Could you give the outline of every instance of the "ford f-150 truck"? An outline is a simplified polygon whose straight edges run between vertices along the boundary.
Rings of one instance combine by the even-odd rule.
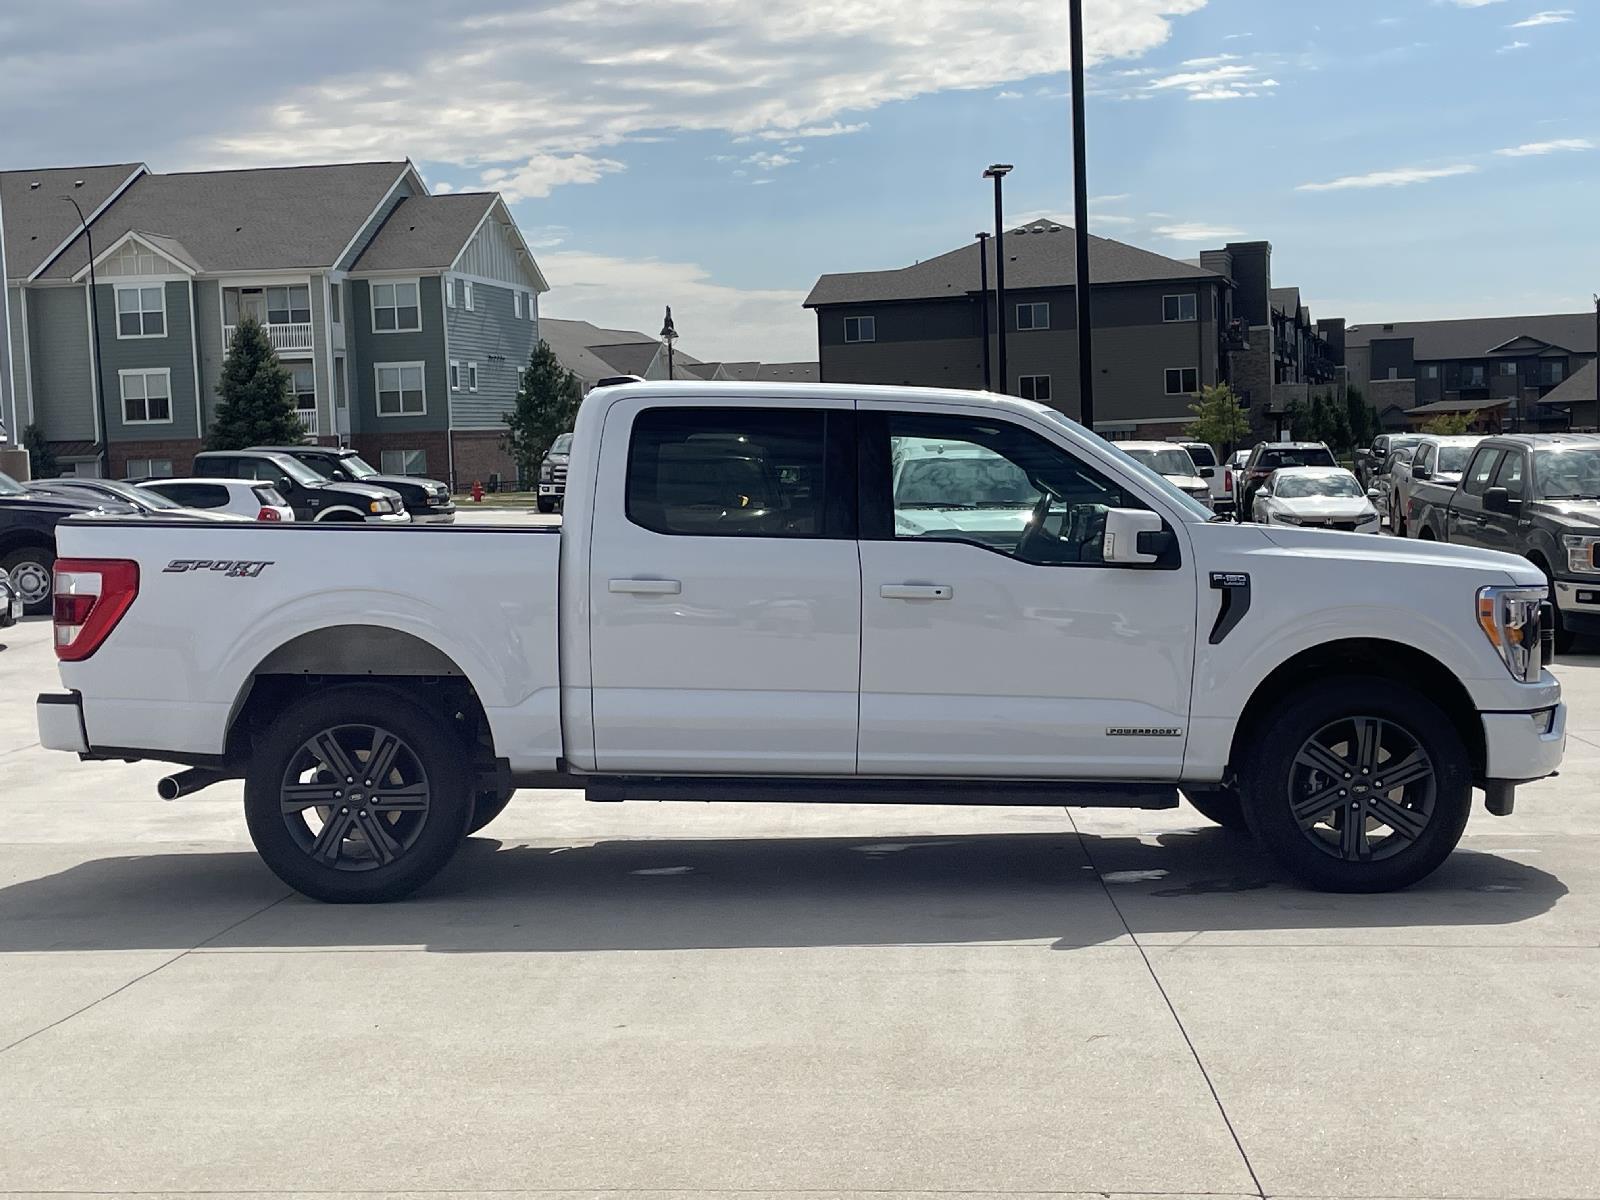
[[[1290,873],[1314,887],[1367,892],[1406,886],[1433,870],[1459,841],[1476,785],[1493,813],[1510,812],[1516,784],[1552,774],[1565,748],[1565,712],[1558,682],[1545,670],[1546,584],[1537,568],[1511,555],[1341,533],[1225,523],[1169,482],[1051,408],[1008,396],[924,389],[677,381],[595,388],[577,420],[560,529],[118,523],[79,517],[61,525],[55,622],[63,692],[38,698],[41,744],[95,759],[157,759],[187,766],[160,787],[168,799],[227,777],[244,778],[245,817],[257,849],[277,875],[305,894],[339,902],[396,899],[429,880],[518,787],[584,788],[589,799],[869,802],[1174,808],[1180,787],[1209,819],[1252,831]]]

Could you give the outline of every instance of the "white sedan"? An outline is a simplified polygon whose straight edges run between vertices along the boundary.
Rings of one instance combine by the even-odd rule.
[[[1255,493],[1251,516],[1258,523],[1373,533],[1380,532],[1380,515],[1352,473],[1342,468],[1328,467],[1298,467],[1275,470]]]
[[[186,508],[231,513],[256,521],[291,522],[295,520],[294,511],[276,489],[263,481],[219,478],[165,478],[143,481],[137,486],[167,498]]]

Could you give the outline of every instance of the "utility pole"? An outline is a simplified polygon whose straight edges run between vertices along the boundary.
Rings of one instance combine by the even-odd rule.
[[[980,273],[980,288],[979,301],[982,348],[982,374],[984,391],[992,390],[990,339],[990,325],[988,312],[989,294],[986,242],[991,235],[986,232],[978,232],[975,236],[978,246]]]
[[[665,319],[660,335],[667,347],[669,381],[674,379],[674,343],[678,336],[671,313],[670,304],[665,308]]]
[[[109,450],[109,421],[105,406],[103,380],[103,359],[97,301],[97,287],[92,233],[81,208],[73,196],[63,195],[61,199],[72,205],[77,213],[87,245],[89,280],[89,315],[92,334],[91,343],[94,359],[94,381],[95,401],[100,423],[99,453],[102,478],[111,478]]]
[[[1076,283],[1075,287],[1080,393],[1080,423],[1092,432],[1094,428],[1091,280],[1090,276],[1085,129],[1085,104],[1082,0],[1070,0],[1069,5],[1075,216]]]
[[[998,324],[997,361],[1000,393],[1009,394],[1009,378],[1007,362],[1007,328],[1005,304],[1004,264],[1005,256],[1002,185],[1003,178],[1014,168],[1009,164],[993,164],[983,172],[983,177],[994,180],[994,208],[996,252],[995,274],[996,280],[996,315]]]
[[[1596,342],[1597,356],[1593,362],[1596,380],[1595,386],[1596,394],[1596,424],[1600,427],[1600,294],[1595,294],[1594,298],[1596,310]]]

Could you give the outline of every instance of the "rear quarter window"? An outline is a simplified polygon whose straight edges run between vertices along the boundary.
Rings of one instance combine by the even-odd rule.
[[[226,507],[229,501],[228,488],[218,484],[175,483],[163,485],[157,490],[176,502],[187,507],[202,509],[209,509]]]
[[[287,506],[287,501],[274,487],[259,485],[252,489],[254,496],[264,506],[272,506],[283,507]]]
[[[1187,448],[1196,466],[1201,467],[1213,467],[1217,465],[1217,459],[1212,449],[1208,446],[1189,446]]]

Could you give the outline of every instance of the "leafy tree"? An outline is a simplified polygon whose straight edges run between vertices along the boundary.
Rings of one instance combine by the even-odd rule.
[[[1197,402],[1189,406],[1189,410],[1194,416],[1186,431],[1188,437],[1221,449],[1224,457],[1231,453],[1238,443],[1248,438],[1251,432],[1249,414],[1229,385],[1220,383],[1204,387]]]
[[[1366,447],[1383,431],[1376,408],[1366,402],[1363,394],[1359,388],[1353,385],[1347,385],[1345,397],[1345,405],[1353,446]]]
[[[34,479],[44,479],[58,477],[60,470],[54,452],[40,427],[36,424],[29,424],[23,431],[21,441],[23,448],[29,453],[31,474]]]
[[[210,450],[234,450],[256,445],[286,445],[301,442],[307,432],[296,414],[293,401],[291,373],[283,367],[261,326],[251,316],[242,317],[230,342],[218,385],[219,405],[206,443]]]
[[[1422,432],[1437,435],[1451,436],[1465,434],[1470,430],[1473,418],[1471,413],[1456,413],[1452,414],[1439,414],[1422,426]]]
[[[564,368],[547,342],[540,340],[531,353],[528,366],[524,371],[513,410],[503,416],[508,429],[501,445],[517,463],[519,475],[524,480],[535,479],[539,464],[557,436],[571,430],[582,398],[580,382],[572,372]]]

